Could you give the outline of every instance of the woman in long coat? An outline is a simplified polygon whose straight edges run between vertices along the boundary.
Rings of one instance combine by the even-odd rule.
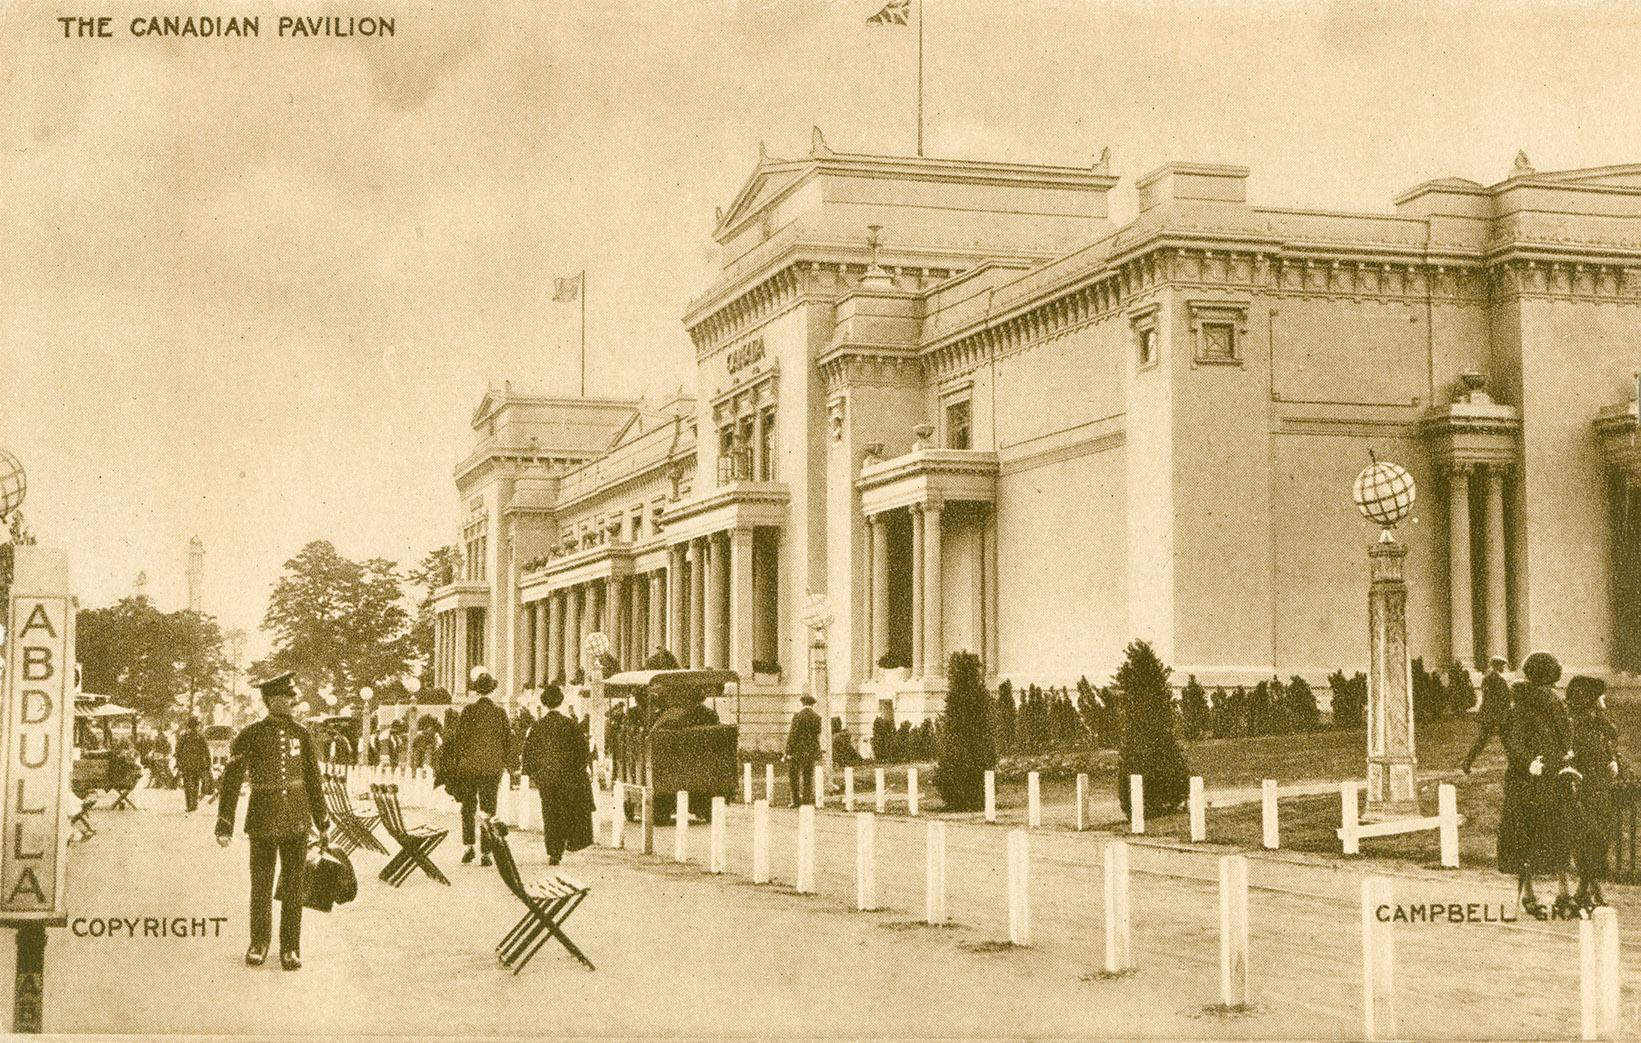
[[[1570,734],[1565,710],[1555,696],[1554,686],[1562,674],[1559,662],[1547,652],[1534,652],[1522,666],[1528,682],[1517,686],[1501,733],[1508,758],[1498,834],[1498,869],[1518,878],[1518,902],[1523,913],[1542,919],[1548,914],[1533,892],[1534,873],[1557,873],[1559,878],[1558,906],[1569,904],[1567,874],[1572,818],[1577,806],[1568,789],[1572,779]]]
[[[580,726],[560,711],[565,696],[558,685],[550,684],[543,692],[542,701],[547,710],[531,727],[524,744],[523,767],[536,786],[541,804],[544,840],[550,864],[559,864],[565,851],[578,851],[592,844],[592,816],[594,805],[588,766],[589,758],[587,739]]]
[[[1588,910],[1606,904],[1600,886],[1608,870],[1607,859],[1615,825],[1613,790],[1620,773],[1617,729],[1605,713],[1604,699],[1605,683],[1597,678],[1578,675],[1567,684],[1567,705],[1569,713],[1574,764],[1582,776],[1574,853],[1580,883],[1574,900]]]

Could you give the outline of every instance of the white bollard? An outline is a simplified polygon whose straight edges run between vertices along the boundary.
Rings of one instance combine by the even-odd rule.
[[[1131,928],[1129,894],[1128,847],[1124,841],[1111,841],[1106,844],[1103,857],[1104,865],[1105,968],[1107,973],[1120,973],[1131,968]]]
[[[757,884],[769,883],[770,831],[769,801],[765,800],[757,800],[753,806],[752,853],[752,883]]]
[[[926,922],[931,925],[940,925],[946,923],[945,850],[945,822],[936,819],[928,821],[926,845],[926,866],[925,911]]]
[[[1040,776],[1038,772],[1032,771],[1027,775],[1028,793],[1027,822],[1029,828],[1039,828],[1041,824],[1041,807]]]
[[[1438,811],[1440,822],[1439,830],[1441,857],[1441,865],[1445,868],[1458,868],[1460,864],[1456,791],[1454,785],[1445,783],[1438,786]]]
[[[614,784],[609,811],[610,821],[610,848],[621,849],[624,845],[625,807],[625,787],[623,783],[618,782]]]
[[[796,891],[801,894],[813,894],[815,890],[815,808],[811,805],[805,804],[798,807],[797,826],[797,844]]]
[[[1084,832],[1088,827],[1089,791],[1089,776],[1085,773],[1079,773],[1076,777],[1076,789],[1075,830]]]
[[[1359,819],[1357,785],[1354,781],[1347,780],[1340,783],[1341,813],[1341,825],[1339,833],[1343,855],[1359,855]]]
[[[674,861],[680,863],[688,862],[689,792],[681,789],[675,796],[674,823]]]
[[[1203,779],[1199,776],[1192,776],[1189,781],[1189,797],[1190,839],[1193,843],[1203,842],[1206,836],[1205,817],[1206,806]]]
[[[1621,989],[1620,966],[1620,941],[1616,911],[1608,906],[1595,909],[1590,919],[1580,922],[1580,962],[1581,1040],[1607,1040],[1619,1038],[1619,1016]]]
[[[876,874],[875,815],[870,812],[862,812],[855,815],[857,848],[856,855],[856,907],[858,911],[876,910]]]
[[[1268,850],[1279,849],[1278,790],[1276,781],[1271,779],[1263,779],[1262,784],[1262,819],[1263,847]]]
[[[995,823],[997,819],[996,794],[996,774],[994,770],[987,770],[984,774],[984,795],[985,821],[989,823]]]
[[[654,842],[654,800],[653,790],[648,786],[640,788],[640,807],[641,853],[645,855],[653,855],[655,851]]]
[[[814,805],[817,809],[824,807],[827,778],[824,765],[816,764],[812,772],[813,780]]]
[[[527,779],[520,784],[520,799],[523,805],[522,828],[528,830],[541,831],[544,827],[540,810],[539,795]]]
[[[1364,997],[1364,1036],[1366,1040],[1397,1038],[1393,988],[1394,968],[1392,924],[1379,921],[1377,913],[1379,907],[1391,904],[1392,896],[1390,880],[1369,876],[1361,881],[1362,904],[1361,909]]]
[[[765,800],[772,804],[774,803],[775,772],[773,763],[767,763],[765,766]]]
[[[743,803],[749,805],[753,802],[753,791],[752,766],[750,762],[743,762],[742,789]]]
[[[1143,834],[1145,830],[1144,793],[1144,780],[1142,775],[1132,774],[1129,777],[1130,808],[1130,831],[1134,834]]]
[[[913,817],[918,816],[919,804],[918,769],[913,767],[907,769],[907,790],[908,814]]]
[[[719,795],[712,798],[711,811],[711,821],[709,839],[709,873],[720,874],[726,870],[726,840],[727,806],[725,799]]]
[[[843,803],[845,812],[854,812],[854,767],[844,767],[844,776]]]
[[[496,804],[496,817],[513,829],[518,827],[517,818],[514,806],[513,792],[508,777],[504,775],[498,788]]]
[[[874,805],[876,813],[883,814],[886,810],[885,770],[879,767],[874,769],[875,801]]]
[[[1221,1003],[1227,1007],[1246,1007],[1252,1002],[1249,976],[1248,863],[1246,856],[1224,856],[1219,859],[1220,953]]]
[[[1029,836],[1025,830],[1015,829],[1008,834],[1008,888],[1009,910],[1009,941],[1013,946],[1030,946],[1029,879]]]

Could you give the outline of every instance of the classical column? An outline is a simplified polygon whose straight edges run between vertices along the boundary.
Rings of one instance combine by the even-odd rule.
[[[706,584],[706,539],[697,538],[691,542],[690,559],[689,659],[687,665],[698,670],[706,665],[706,630],[705,626]]]
[[[608,629],[606,621],[606,580],[595,580],[587,585],[588,600],[583,626],[584,634],[603,631],[608,637]]]
[[[1508,657],[1507,547],[1505,537],[1503,501],[1504,467],[1489,464],[1484,471],[1485,497],[1484,505],[1486,637],[1486,653],[1488,657]]]
[[[655,570],[648,575],[648,605],[646,645],[646,656],[663,645],[663,631],[662,570]]]
[[[986,618],[986,642],[983,654],[987,676],[995,676],[1000,670],[1000,628],[997,506],[993,505],[987,512],[984,529],[985,547],[983,580],[985,587],[984,613]]]
[[[448,663],[448,654],[445,647],[444,638],[444,613],[436,613],[433,621],[434,629],[434,686],[439,687],[445,687],[444,678]]]
[[[704,540],[706,552],[705,597],[705,665],[713,670],[727,667],[728,658],[725,639],[726,576],[727,556],[716,534]]]
[[[762,480],[763,469],[765,465],[761,454],[764,446],[764,411],[759,401],[752,402],[753,418],[752,454],[752,473],[748,476],[752,481]]]
[[[1509,587],[1510,601],[1509,609],[1510,647],[1515,661],[1523,660],[1530,650],[1530,616],[1527,568],[1529,557],[1526,520],[1526,489],[1520,469],[1512,469],[1505,493],[1509,541],[1508,561],[1511,580]]]
[[[1470,510],[1470,465],[1456,463],[1449,472],[1449,559],[1451,658],[1467,667],[1474,666],[1474,644]]]
[[[451,689],[454,696],[465,695],[469,668],[468,661],[470,614],[468,609],[460,606],[456,611],[457,624],[455,666],[455,687]]]
[[[969,563],[970,607],[970,650],[984,662],[987,661],[987,626],[985,574],[986,566],[986,521],[983,514],[975,514],[970,524],[972,540],[972,554]],[[981,508],[989,514],[989,507]]]
[[[557,591],[550,593],[546,601],[547,633],[547,664],[543,675],[546,681],[553,681],[563,674],[563,625],[562,594]]]
[[[577,673],[581,668],[581,645],[583,634],[583,603],[586,589],[582,586],[578,585],[567,590],[566,631],[564,652],[565,660],[565,674],[567,681],[574,682]]]
[[[924,611],[924,665],[926,677],[944,677],[945,663],[943,632],[943,593],[941,505],[935,501],[924,506],[923,540],[925,553],[924,576],[925,606]]]
[[[743,678],[751,678],[754,647],[754,605],[752,571],[754,530],[749,526],[732,529],[728,539],[729,546],[728,563],[730,600],[729,605],[729,666]]]
[[[925,557],[924,550],[924,519],[921,504],[910,507],[912,527],[912,578],[911,677],[922,677],[924,670],[923,632],[925,615],[924,578]]]
[[[878,670],[877,661],[888,652],[889,616],[888,600],[889,596],[888,530],[885,515],[867,516],[871,556],[869,588],[870,606],[868,676],[875,676]]]
[[[1415,737],[1407,642],[1406,604],[1407,586],[1404,577],[1405,548],[1386,531],[1370,549],[1370,638],[1369,693],[1367,709],[1367,815],[1370,819],[1417,815]]]
[[[626,623],[629,607],[629,602],[625,580],[613,574],[609,581],[608,635],[610,640],[611,654],[618,666],[625,665],[628,640],[626,632]]]
[[[669,548],[668,558],[666,631],[668,647],[680,664],[688,664],[687,631],[684,626],[685,620],[685,545],[679,544]]]

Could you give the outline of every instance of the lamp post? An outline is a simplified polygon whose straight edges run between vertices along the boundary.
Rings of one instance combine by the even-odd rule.
[[[406,763],[414,769],[414,745],[419,715],[419,711],[416,697],[421,687],[419,678],[413,674],[406,674],[401,679],[401,684],[409,697],[411,706],[406,731]]]
[[[605,752],[605,738],[604,733],[605,711],[603,692],[603,660],[610,650],[610,642],[602,631],[594,631],[587,634],[583,641],[586,674],[589,680],[589,704],[587,708],[589,719],[589,731],[592,739],[596,760],[602,765]]]
[[[810,693],[824,709],[824,722],[821,735],[823,762],[828,780],[830,780],[834,759],[832,731],[833,713],[827,663],[827,642],[828,630],[833,618],[833,611],[829,598],[824,594],[809,593],[806,599],[802,619],[810,629]]]
[[[360,730],[356,763],[366,765],[366,752],[373,740],[375,727],[373,700],[375,692],[371,685],[361,686],[358,693],[361,700],[363,713]],[[374,757],[370,762],[374,765]]]
[[[1410,663],[1407,642],[1405,560],[1406,548],[1395,540],[1392,529],[1411,512],[1417,492],[1411,475],[1401,466],[1374,458],[1356,479],[1352,498],[1363,515],[1382,527],[1377,541],[1369,548],[1370,576],[1369,604],[1370,646],[1368,697],[1366,711],[1367,767],[1367,817],[1382,819],[1417,815],[1415,742]]]

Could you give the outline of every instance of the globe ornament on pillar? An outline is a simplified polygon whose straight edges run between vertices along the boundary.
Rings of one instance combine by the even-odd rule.
[[[1407,586],[1404,576],[1405,547],[1394,540],[1391,530],[1408,516],[1417,497],[1413,477],[1400,465],[1370,457],[1372,463],[1357,476],[1353,489],[1353,501],[1364,516],[1382,527],[1378,541],[1370,547],[1368,703],[1366,708],[1367,786],[1367,820],[1418,816],[1413,706],[1407,625]]]
[[[7,518],[23,504],[27,490],[26,474],[20,462],[15,456],[0,448],[0,520]]]

